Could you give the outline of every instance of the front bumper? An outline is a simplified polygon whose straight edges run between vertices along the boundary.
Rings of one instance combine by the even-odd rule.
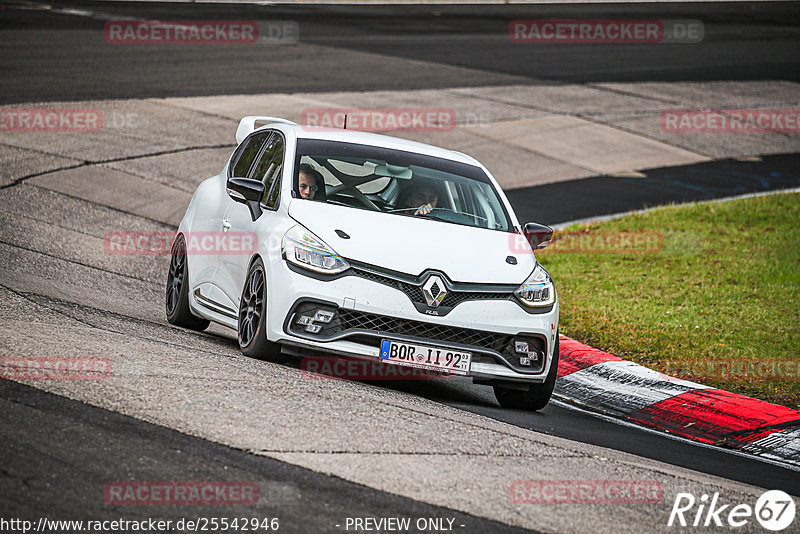
[[[472,352],[473,357],[468,376],[482,380],[501,380],[543,383],[550,367],[558,324],[558,301],[548,311],[534,314],[526,312],[519,304],[510,300],[468,300],[460,302],[443,317],[433,317],[423,314],[405,293],[397,288],[359,276],[349,275],[326,280],[297,271],[277,260],[268,271],[268,287],[281,289],[268,292],[268,337],[272,340],[304,349],[305,354],[317,352],[380,360],[380,345],[382,338]],[[320,324],[319,332],[309,332],[298,321],[298,317],[321,309],[334,314],[330,323]],[[524,339],[538,358],[529,365],[521,365],[513,343]]]

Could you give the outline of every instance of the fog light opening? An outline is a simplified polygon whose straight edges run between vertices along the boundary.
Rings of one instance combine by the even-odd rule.
[[[319,334],[326,330],[325,335],[329,334],[331,328],[335,326],[336,320],[336,310],[330,307],[307,302],[299,305],[292,323],[292,329],[296,331],[302,331],[309,334]]]
[[[544,355],[543,351],[538,350],[535,343],[531,343],[527,340],[523,339],[515,339],[513,345],[514,351],[518,359],[518,364],[523,367],[530,367],[541,362]]]

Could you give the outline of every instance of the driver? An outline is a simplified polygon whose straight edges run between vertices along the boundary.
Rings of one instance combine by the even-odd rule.
[[[437,207],[438,200],[438,196],[435,190],[432,186],[423,183],[415,186],[408,198],[408,205],[409,211],[415,208],[414,215],[425,215],[429,213],[435,208]]]
[[[321,174],[308,163],[303,163],[298,166],[298,192],[301,198],[313,200],[320,187],[324,187],[324,180]]]

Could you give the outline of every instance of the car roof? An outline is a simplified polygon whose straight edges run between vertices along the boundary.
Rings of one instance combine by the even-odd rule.
[[[313,127],[295,124],[276,123],[265,125],[264,128],[280,129],[284,131],[292,131],[298,139],[312,139],[344,142],[372,146],[422,154],[451,160],[475,166],[481,167],[480,163],[472,157],[457,151],[442,148],[436,146],[386,135],[359,131],[330,128]]]

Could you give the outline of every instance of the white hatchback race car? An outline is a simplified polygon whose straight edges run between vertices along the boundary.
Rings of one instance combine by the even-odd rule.
[[[545,246],[552,236],[551,228],[531,222],[521,227],[503,191],[485,167],[465,154],[378,134],[303,126],[271,117],[244,117],[236,131],[238,146],[221,173],[202,182],[192,198],[173,244],[166,291],[166,315],[171,324],[202,331],[212,321],[237,330],[240,349],[246,355],[280,363],[290,355],[332,354],[471,377],[475,383],[493,386],[498,401],[503,407],[536,410],[548,404],[555,383],[558,361],[558,300],[552,278],[536,260],[533,250]]]

